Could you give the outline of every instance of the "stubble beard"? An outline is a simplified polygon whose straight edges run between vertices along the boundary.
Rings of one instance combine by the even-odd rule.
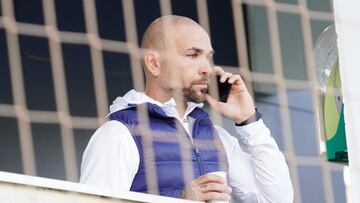
[[[184,99],[186,102],[203,103],[205,100],[205,95],[207,94],[208,88],[196,89],[193,84],[191,86],[187,88],[183,88],[183,93]]]

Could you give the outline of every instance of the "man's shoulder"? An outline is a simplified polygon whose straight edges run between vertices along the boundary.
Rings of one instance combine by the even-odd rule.
[[[99,129],[107,129],[105,130],[114,129],[118,130],[121,129],[126,129],[127,127],[126,128],[126,123],[116,120],[108,120],[106,121],[101,125]]]
[[[108,120],[111,121],[116,121],[120,122],[124,124],[132,124],[137,121],[137,112],[135,107],[130,107],[125,109],[119,110],[108,115]]]
[[[118,143],[124,142],[132,137],[130,132],[126,126],[121,122],[113,120],[111,120],[104,122],[94,133],[89,141],[89,145],[112,145]]]

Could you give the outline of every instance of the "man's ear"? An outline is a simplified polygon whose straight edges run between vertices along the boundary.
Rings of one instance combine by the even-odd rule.
[[[145,53],[144,60],[145,67],[148,71],[151,74],[155,77],[158,77],[160,74],[161,69],[160,60],[160,55],[158,51],[150,50]]]

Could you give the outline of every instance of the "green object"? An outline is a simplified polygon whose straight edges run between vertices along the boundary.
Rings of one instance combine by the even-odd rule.
[[[348,162],[345,130],[344,113],[341,92],[339,91],[341,88],[341,82],[338,65],[338,61],[337,59],[334,65],[333,65],[331,70],[329,79],[327,81],[327,86],[326,91],[324,97],[324,123],[326,142],[327,154],[327,158],[329,161],[344,162]]]
[[[318,81],[323,97],[323,104],[322,102],[323,114],[322,116],[324,125],[323,127],[324,131],[324,141],[326,144],[326,152],[327,160],[337,162],[348,162],[345,127],[344,116],[344,106],[342,101],[340,72],[339,71],[338,53],[336,41],[336,35],[334,26],[332,25],[325,29],[321,34],[316,44],[315,51],[316,69]]]

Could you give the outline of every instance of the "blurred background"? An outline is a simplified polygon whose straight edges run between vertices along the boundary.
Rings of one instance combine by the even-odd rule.
[[[78,182],[82,154],[94,130],[102,123],[107,113],[108,107],[117,96],[121,96],[131,89],[143,86],[143,81],[134,81],[142,76],[139,71],[139,62],[135,51],[148,24],[163,14],[173,14],[186,16],[198,22],[209,31],[215,52],[214,62],[231,72],[241,73],[252,91],[258,108],[262,112],[264,120],[287,159],[295,191],[295,202],[346,202],[346,188],[344,180],[344,169],[346,165],[328,162],[324,156],[324,143],[321,137],[321,119],[319,115],[318,96],[312,55],[317,38],[324,29],[334,23],[333,8],[330,0],[305,1],[297,0],[256,1],[216,0],[106,0],[70,0],[52,1],[42,0],[2,0],[0,4],[0,171],[4,171]],[[226,120],[214,119],[230,131],[234,133],[233,124]]]

